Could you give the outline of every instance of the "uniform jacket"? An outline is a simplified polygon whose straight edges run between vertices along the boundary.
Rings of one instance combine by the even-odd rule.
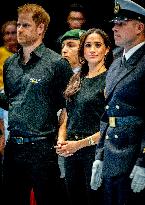
[[[114,176],[124,174],[128,174],[131,172],[134,165],[145,167],[145,45],[144,45],[134,53],[128,60],[124,65],[121,65],[121,58],[117,58],[112,64],[107,74],[106,79],[106,91],[105,95],[106,99],[106,107],[105,112],[102,117],[100,127],[101,135],[101,139],[96,149],[96,159],[103,160],[103,172],[104,176]],[[110,117],[113,117],[113,124],[109,122]]]

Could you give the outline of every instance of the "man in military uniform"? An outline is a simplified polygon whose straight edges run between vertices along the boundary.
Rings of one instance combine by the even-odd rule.
[[[123,56],[115,59],[108,72],[106,79],[106,110],[101,120],[100,133],[101,131],[101,139],[96,149],[96,159],[94,162],[92,170],[91,187],[96,190],[103,184],[105,192],[105,205],[126,205],[130,204],[129,198],[142,194],[145,189],[145,9],[132,1],[128,0],[119,0],[115,2],[114,17],[112,21],[114,24],[113,28],[115,44],[123,48]],[[139,201],[134,204],[140,204]]]

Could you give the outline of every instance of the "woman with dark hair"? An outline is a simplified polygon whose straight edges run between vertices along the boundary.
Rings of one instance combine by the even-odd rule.
[[[56,148],[56,152],[60,155],[65,157],[65,175],[66,183],[71,204],[76,205],[81,201],[83,205],[94,205],[94,201],[93,192],[90,187],[91,173],[92,169],[92,165],[95,158],[95,146],[98,142],[100,137],[99,131],[100,127],[100,118],[104,111],[105,103],[104,93],[105,85],[106,70],[111,62],[110,59],[112,60],[112,52],[110,51],[111,45],[108,35],[100,29],[92,28],[94,29],[90,29],[82,35],[80,40],[79,55],[80,61],[82,65],[81,69],[79,73],[73,75],[66,89],[64,94],[66,98],[67,102],[65,117],[63,122],[60,127],[59,131],[57,144]]]

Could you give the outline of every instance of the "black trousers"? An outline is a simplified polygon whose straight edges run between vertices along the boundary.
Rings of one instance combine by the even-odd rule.
[[[145,198],[145,190],[144,190],[139,193],[133,193],[133,191],[131,189],[131,180],[129,177],[129,175],[125,174],[127,175],[123,175],[114,177],[105,177],[103,181],[103,186],[104,194],[103,199],[104,197],[104,205],[139,205],[144,204]]]
[[[68,193],[71,205],[80,205],[80,203],[83,205],[93,205],[98,204],[96,205],[101,205],[103,204],[99,202],[99,198],[101,198],[101,192],[99,191],[95,191],[91,190],[90,183],[92,171],[92,166],[95,159],[95,146],[89,146],[91,147],[86,147],[78,151],[74,154],[72,156],[68,157],[65,158],[65,177],[67,188]]]
[[[46,138],[33,143],[17,144],[13,142],[8,142],[5,149],[3,166],[4,164],[3,179],[3,185],[4,195],[3,193],[4,198],[3,200],[5,205],[9,204],[9,201],[11,201],[11,204],[18,205],[30,205],[30,192],[33,187],[37,204],[38,205],[52,205],[57,204],[61,200],[59,192],[60,190],[60,171],[58,165],[58,161],[55,149],[54,148],[54,144]]]

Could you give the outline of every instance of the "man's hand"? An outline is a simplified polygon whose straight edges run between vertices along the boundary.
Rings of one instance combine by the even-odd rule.
[[[131,180],[132,178],[131,188],[135,193],[138,192],[142,191],[145,187],[145,168],[138,166],[134,166],[134,167],[130,175]]]
[[[95,190],[96,190],[101,186],[102,180],[102,173],[103,161],[97,160],[95,160],[92,167],[92,173],[91,180],[90,184],[92,189]]]

